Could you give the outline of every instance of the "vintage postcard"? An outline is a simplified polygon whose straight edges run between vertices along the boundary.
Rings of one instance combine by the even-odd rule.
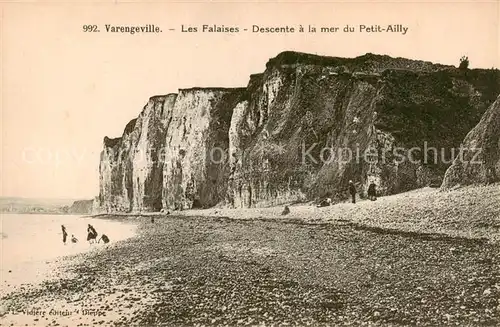
[[[500,1],[245,1],[239,2],[219,1],[0,1],[1,187],[0,326],[499,326],[500,319]]]

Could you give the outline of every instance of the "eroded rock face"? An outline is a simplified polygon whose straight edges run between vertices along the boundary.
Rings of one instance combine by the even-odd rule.
[[[113,139],[104,137],[104,148],[101,153],[101,157],[99,169],[100,173],[100,194],[99,199],[104,212],[130,212],[132,208],[132,176],[131,149],[135,139],[136,139],[139,131],[135,129],[137,118],[127,124],[122,137]]]
[[[500,95],[493,104],[487,110],[478,124],[468,133],[463,142],[463,152],[459,152],[453,163],[447,171],[443,181],[442,188],[447,189],[461,185],[480,184],[496,182],[500,181]]]
[[[166,143],[165,135],[173,119],[174,106],[177,96],[175,93],[167,96],[162,96],[151,98],[136,122],[136,129],[140,130],[132,158],[132,211],[158,211],[162,210],[163,171],[165,148]]]
[[[354,180],[361,195],[365,194],[370,182],[375,181],[379,194],[393,194],[424,186],[440,184],[446,170],[452,162],[453,152],[500,92],[499,70],[459,70],[453,67],[386,56],[367,55],[351,59],[323,57],[287,51],[270,60],[262,74],[252,75],[246,89],[198,88],[180,90],[179,94],[152,98],[139,117],[128,125],[122,137],[117,139],[105,138],[100,168],[101,175],[100,206],[112,211],[133,211],[169,209],[182,209],[220,205],[239,207],[263,206],[315,199],[328,196],[340,199],[346,196],[347,181]],[[148,148],[162,149],[161,154]]]
[[[177,94],[164,95],[151,98],[137,119],[132,120],[127,126],[121,138],[111,139],[104,137],[104,149],[101,154],[100,171],[100,194],[99,198],[100,206],[103,212],[159,211],[162,207],[163,169],[162,150],[165,146],[165,134],[171,119],[172,110]]]
[[[172,111],[172,120],[166,134],[165,162],[163,172],[163,208],[170,209],[204,208],[213,206],[224,200],[226,196],[229,172],[228,167],[227,153],[229,138],[228,134],[233,108],[239,100],[244,89],[190,89],[180,91]]]
[[[364,196],[371,181],[376,183],[379,194],[393,194],[425,186],[439,186],[445,171],[452,161],[452,149],[459,146],[462,138],[477,121],[500,90],[498,71],[479,70],[463,72],[453,68],[402,59],[391,60],[383,57],[369,55],[353,59],[323,58],[285,52],[270,61],[264,74],[253,76],[248,86],[246,98],[234,108],[230,132],[231,172],[229,194],[230,204],[236,207],[263,206],[325,197],[346,198],[347,182],[353,179],[360,194]],[[425,154],[435,148],[439,158]]]

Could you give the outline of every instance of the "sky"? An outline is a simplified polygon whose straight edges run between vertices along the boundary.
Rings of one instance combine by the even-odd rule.
[[[462,55],[468,55],[471,68],[496,68],[500,66],[499,2],[396,2],[266,3],[111,3],[96,1],[92,4],[55,2],[49,3],[1,3],[1,60],[1,195],[46,198],[92,198],[98,194],[99,177],[98,170],[100,153],[104,136],[120,137],[126,124],[138,115],[151,96],[176,92],[180,88],[216,86],[225,87],[246,86],[250,74],[262,72],[268,59],[283,51],[292,50],[331,56],[354,57],[368,52],[456,65]],[[250,32],[225,34],[211,33],[182,33],[180,25],[201,27],[205,23],[252,29],[252,25],[265,26],[305,26],[344,26],[401,24],[409,28],[407,33],[330,33],[263,34]],[[104,32],[106,24],[117,25],[155,24],[164,32],[156,34],[113,34]],[[83,33],[83,24],[99,25],[100,33]]]

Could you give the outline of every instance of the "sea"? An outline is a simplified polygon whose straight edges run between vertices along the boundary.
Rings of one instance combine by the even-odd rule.
[[[135,235],[137,227],[134,223],[121,220],[114,220],[94,218],[75,215],[50,215],[28,214],[1,214],[0,231],[1,235],[0,252],[0,274],[3,284],[7,283],[11,284],[28,283],[34,282],[43,277],[49,268],[48,264],[58,258],[90,251],[100,251],[118,241],[126,239]],[[90,244],[87,240],[87,229],[88,224],[92,225],[98,233],[98,238],[103,234],[107,235],[110,240],[109,244]],[[68,236],[66,244],[63,243],[63,237],[61,225],[65,225]],[[72,234],[79,240],[76,244],[71,242]]]

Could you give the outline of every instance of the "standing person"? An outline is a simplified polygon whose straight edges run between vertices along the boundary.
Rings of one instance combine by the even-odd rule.
[[[95,229],[92,225],[88,224],[87,233],[88,231],[87,241],[89,241],[89,243],[93,243],[90,241],[95,241],[97,237],[97,233]]]
[[[66,230],[66,227],[63,225],[61,225],[63,237],[63,241],[64,245],[66,245],[66,241],[68,234]]]
[[[367,194],[368,192],[368,198],[373,201],[376,200],[376,184],[373,182],[371,182],[368,188]]]
[[[352,198],[352,203],[356,203],[356,188],[352,180],[349,180],[349,192]]]

